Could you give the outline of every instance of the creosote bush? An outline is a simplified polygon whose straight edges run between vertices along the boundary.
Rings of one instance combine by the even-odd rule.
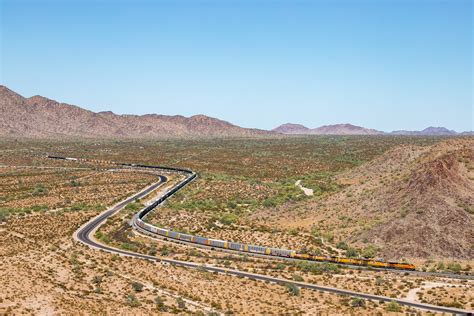
[[[397,302],[393,301],[391,301],[386,307],[386,311],[391,312],[399,312],[401,311],[401,307]]]
[[[132,287],[135,291],[136,292],[142,292],[143,290],[144,285],[138,282],[135,282],[135,281],[131,283]]]
[[[290,295],[295,296],[299,296],[300,292],[299,288],[294,284],[292,283],[286,283],[285,286],[290,294]]]

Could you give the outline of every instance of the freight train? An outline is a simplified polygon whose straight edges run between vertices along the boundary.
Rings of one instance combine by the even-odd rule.
[[[135,222],[137,226],[148,232],[172,239],[192,243],[208,246],[214,248],[218,248],[264,255],[271,256],[313,261],[362,266],[377,268],[382,268],[408,270],[415,270],[415,266],[409,263],[389,262],[375,260],[356,258],[332,257],[320,256],[303,253],[299,253],[294,250],[290,250],[253,245],[215,239],[192,235],[178,232],[154,226],[145,222],[137,215]]]
[[[240,243],[209,238],[182,233],[154,226],[144,221],[145,217],[154,209],[161,204],[168,198],[192,181],[197,177],[196,173],[188,169],[125,163],[120,163],[108,161],[81,159],[53,156],[47,158],[80,161],[84,161],[118,165],[125,167],[156,169],[184,174],[187,175],[185,179],[167,191],[151,204],[139,211],[132,219],[132,223],[142,229],[150,233],[176,240],[208,246],[214,248],[227,249],[242,252],[265,255],[270,256],[331,263],[392,269],[409,270],[415,270],[415,266],[409,263],[391,262],[359,258],[330,257],[301,253],[294,250],[281,249]]]

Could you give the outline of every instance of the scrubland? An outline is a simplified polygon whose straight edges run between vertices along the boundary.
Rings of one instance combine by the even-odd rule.
[[[89,313],[147,314],[161,312],[189,313],[284,314],[355,314],[405,312],[411,309],[394,304],[364,301],[347,297],[160,264],[118,256],[90,249],[74,241],[71,235],[80,225],[101,211],[155,181],[155,174],[120,170],[106,164],[53,161],[44,158],[47,153],[76,157],[184,167],[198,172],[199,178],[150,215],[148,219],[151,223],[179,231],[228,240],[292,249],[319,254],[408,259],[427,271],[447,271],[457,273],[472,273],[472,257],[464,245],[473,239],[472,229],[466,228],[472,219],[473,204],[469,194],[474,177],[472,137],[455,139],[408,137],[375,137],[312,137],[250,140],[246,139],[180,141],[26,141],[0,141],[0,252],[6,267],[1,274],[0,312],[8,313],[70,314],[80,310]],[[186,260],[358,291],[468,309],[473,309],[474,293],[472,281],[349,269],[331,264],[285,262],[199,249],[142,236],[131,230],[127,220],[148,201],[150,197],[132,203],[108,221],[94,236],[102,242],[124,249],[182,260]],[[450,254],[444,257],[433,247],[433,255],[405,249],[401,241],[423,243],[408,236],[419,236],[415,228],[406,225],[436,218],[436,227],[444,227],[448,215],[433,216],[436,205],[452,207],[463,220],[461,241],[441,244]],[[314,190],[314,196],[308,196],[294,183],[301,179],[303,186]],[[179,176],[169,174],[170,185],[179,180]],[[451,240],[451,235],[437,236],[438,240]],[[394,232],[392,222],[405,230]],[[401,202],[388,203],[400,196]],[[418,249],[414,243],[409,249]]]

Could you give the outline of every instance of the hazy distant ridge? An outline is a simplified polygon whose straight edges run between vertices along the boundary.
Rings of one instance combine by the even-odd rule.
[[[345,124],[325,125],[317,128],[311,129],[299,124],[286,123],[272,130],[282,134],[289,134],[312,135],[379,135],[384,133],[374,129],[370,129],[350,124]]]
[[[0,136],[43,138],[80,137],[99,138],[169,138],[184,137],[188,138],[199,137],[247,137],[268,136],[281,134],[304,135],[444,135],[474,135],[473,132],[458,133],[443,127],[429,127],[421,131],[408,131],[400,130],[389,133],[350,124],[344,124],[326,125],[312,129],[299,124],[286,123],[270,131],[238,127],[228,122],[203,115],[196,115],[188,118],[180,115],[171,116],[155,114],[137,115],[117,115],[110,111],[96,113],[77,106],[58,102],[38,95],[28,98],[23,97],[4,86],[0,86]]]
[[[276,127],[273,131],[281,134],[304,135],[389,135],[434,136],[463,135],[474,135],[473,131],[458,133],[456,131],[450,130],[444,127],[428,127],[421,131],[413,131],[401,130],[393,131],[388,133],[376,130],[350,124],[342,124],[326,125],[312,129],[300,124],[287,123]]]

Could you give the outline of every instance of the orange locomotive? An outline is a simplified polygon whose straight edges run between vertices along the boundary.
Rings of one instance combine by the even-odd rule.
[[[330,257],[310,255],[308,254],[296,253],[293,257],[297,259],[309,260],[313,261],[326,262],[330,262],[340,264],[344,264],[362,266],[367,266],[377,268],[385,268],[407,270],[415,270],[415,266],[412,264],[406,263],[392,262],[388,262],[369,259],[352,258],[338,257]]]

